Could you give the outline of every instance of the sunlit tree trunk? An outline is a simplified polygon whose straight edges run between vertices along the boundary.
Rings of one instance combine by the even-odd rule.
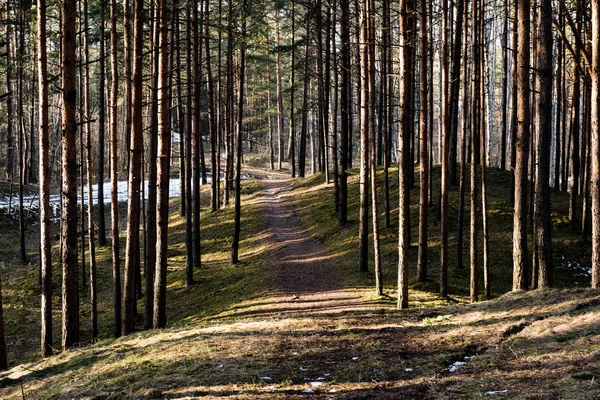
[[[134,0],[133,21],[133,66],[132,89],[132,116],[129,171],[128,208],[126,254],[125,264],[124,293],[123,334],[129,334],[134,330],[137,299],[135,287],[136,271],[139,266],[140,226],[140,187],[142,171],[141,164],[141,158],[143,149],[142,110],[143,97],[142,92],[142,82],[143,66],[142,62],[143,46],[143,0]]]
[[[157,221],[156,270],[155,275],[153,323],[154,328],[164,328],[167,322],[166,313],[166,285],[168,256],[167,252],[168,242],[169,196],[170,148],[171,136],[169,128],[169,93],[168,42],[168,27],[170,18],[167,0],[159,0],[157,10],[159,29],[158,74],[158,147],[157,151],[158,157],[157,177],[158,181],[156,211]]]
[[[549,187],[552,132],[552,44],[553,39],[552,30],[552,0],[538,0],[540,4],[537,25],[537,38],[538,42],[537,53],[537,84],[538,102],[535,103],[537,108],[535,126],[536,124],[537,137],[535,191],[535,199],[536,203],[534,225],[539,275],[538,276],[538,286],[542,288],[550,286],[552,274],[552,253],[550,203],[550,191]]]
[[[239,262],[239,247],[241,224],[241,174],[242,152],[242,132],[244,95],[244,86],[246,54],[246,28],[247,6],[247,0],[243,0],[242,4],[241,21],[241,46],[239,60],[240,66],[238,84],[239,84],[238,91],[237,121],[236,128],[236,167],[235,190],[234,225],[234,231],[232,243],[231,263],[235,265]]]
[[[412,123],[410,109],[410,104],[412,100],[412,83],[413,53],[410,28],[413,24],[415,7],[413,0],[400,0],[400,35],[399,39],[401,51],[400,62],[400,114],[398,142],[399,188],[399,253],[398,276],[398,292],[397,309],[408,308],[408,270],[409,228],[409,187],[407,165],[407,158],[409,158],[410,140],[410,130],[408,126]]]
[[[76,145],[76,118],[75,114],[76,92],[76,0],[63,0],[62,5],[62,95],[62,203],[61,213],[62,266],[63,270],[62,289],[62,349],[66,350],[78,344],[79,340],[79,312],[77,236],[77,205],[76,182],[77,168]]]
[[[52,248],[50,226],[52,211],[50,204],[49,135],[48,108],[48,95],[46,33],[46,0],[37,0],[37,12],[38,28],[37,32],[38,48],[38,101],[39,141],[39,168],[40,206],[40,261],[42,290],[41,299],[41,350],[44,357],[51,356],[53,349],[52,314]]]
[[[427,33],[428,25],[427,0],[420,0],[420,35],[420,57],[419,80],[419,95],[420,115],[419,119],[420,127],[420,143],[419,147],[420,155],[419,161],[420,165],[420,185],[419,189],[420,193],[419,210],[419,244],[417,268],[417,281],[424,282],[427,278],[428,250],[428,211],[429,207],[428,200],[429,176],[428,141],[428,70],[427,66],[428,46]]]
[[[517,134],[515,168],[514,201],[513,255],[514,270],[513,275],[513,290],[524,290],[528,288],[528,284],[527,215],[528,164],[530,140],[530,90],[529,86],[530,64],[530,0],[519,0],[518,5],[517,31],[518,29],[517,58],[518,67],[517,72]]]
[[[119,337],[122,331],[121,326],[122,315],[121,304],[121,275],[120,258],[119,225],[118,188],[118,117],[117,119],[119,83],[117,52],[117,7],[116,0],[110,0],[111,50],[110,60],[111,64],[111,98],[110,102],[111,112],[110,120],[111,162],[111,224],[112,246],[112,263],[114,294],[114,305],[113,309],[114,319],[114,336]]]

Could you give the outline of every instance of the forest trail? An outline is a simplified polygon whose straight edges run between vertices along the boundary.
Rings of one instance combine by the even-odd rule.
[[[269,254],[265,268],[272,274],[269,301],[261,302],[260,310],[257,315],[253,312],[247,313],[253,316],[266,316],[273,313],[280,314],[308,315],[325,313],[330,314],[337,314],[377,308],[377,306],[364,300],[365,291],[344,287],[343,267],[339,264],[341,258],[332,252],[321,240],[311,237],[310,231],[294,201],[293,180],[276,175],[267,175],[252,170],[253,174],[261,177],[261,192],[252,202],[261,214],[267,235]],[[317,186],[322,189],[324,184]]]

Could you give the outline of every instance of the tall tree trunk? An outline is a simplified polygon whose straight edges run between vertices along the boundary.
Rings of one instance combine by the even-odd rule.
[[[145,286],[144,329],[150,329],[153,325],[154,279],[156,267],[156,236],[157,226],[156,221],[157,217],[155,204],[157,203],[157,161],[158,133],[158,76],[159,26],[157,13],[158,13],[156,1],[151,0],[151,12],[152,18],[150,36],[151,66],[152,74],[150,92],[151,90],[148,154],[149,159],[148,178],[148,209],[146,215],[145,243],[146,241],[145,273]]]
[[[238,95],[236,134],[236,167],[235,190],[234,225],[234,231],[232,243],[231,263],[235,265],[239,262],[239,247],[241,224],[241,174],[242,152],[242,134],[244,90],[244,83],[246,68],[246,27],[247,5],[247,0],[243,0],[242,4],[241,19],[241,45],[239,61],[240,65]]]
[[[157,10],[159,28],[158,77],[158,160],[157,176],[158,181],[156,211],[157,219],[156,271],[155,275],[153,323],[154,328],[166,328],[166,293],[168,234],[169,204],[169,182],[170,150],[171,136],[169,128],[169,86],[168,49],[168,26],[170,17],[167,0],[159,0]]]
[[[367,72],[367,102],[369,106],[368,111],[368,131],[370,143],[370,180],[371,188],[372,220],[375,276],[376,294],[382,297],[383,293],[383,280],[379,225],[379,211],[377,199],[377,154],[376,137],[375,114],[375,42],[375,30],[374,13],[375,7],[374,0],[366,0],[365,18],[366,16],[365,27],[366,33],[365,35],[367,51],[363,53],[367,55],[364,61],[367,67],[362,70]]]
[[[478,243],[478,221],[477,198],[478,194],[476,153],[481,151],[478,146],[478,142],[479,129],[481,128],[482,110],[481,104],[484,97],[481,92],[482,71],[481,66],[480,26],[477,19],[481,18],[480,9],[480,1],[474,0],[472,4],[473,25],[472,29],[473,71],[472,96],[472,128],[471,139],[470,190],[470,302],[478,302],[479,286]]]
[[[140,204],[141,158],[143,150],[142,107],[142,81],[143,67],[142,63],[143,43],[143,0],[134,0],[133,21],[133,68],[132,91],[132,116],[129,173],[128,208],[127,233],[124,286],[123,334],[129,334],[135,329],[135,316],[137,304],[137,299],[135,287],[136,271],[139,267],[140,225]]]
[[[106,0],[100,0],[99,51],[99,70],[98,99],[98,168],[97,172],[98,192],[98,246],[106,246],[106,229],[105,210],[104,195],[105,139],[105,53],[105,28]]]
[[[276,69],[277,91],[277,118],[278,140],[278,170],[282,170],[282,164],[284,156],[283,117],[283,103],[282,80],[281,76],[280,43],[279,17],[280,13],[278,6],[276,9],[276,44],[277,48],[276,57]],[[294,45],[292,42],[292,48]]]
[[[193,173],[192,168],[192,138],[194,134],[192,121],[193,107],[192,65],[194,61],[191,45],[192,41],[192,21],[191,17],[192,2],[188,0],[186,3],[186,29],[187,33],[186,48],[186,110],[185,136],[186,162],[186,183],[185,181],[186,191],[185,203],[186,211],[186,286],[189,287],[194,284],[194,276],[193,271],[194,266],[193,233],[192,180]]]
[[[217,169],[217,159],[216,155],[217,151],[217,141],[216,118],[214,96],[215,96],[214,85],[211,66],[210,49],[210,44],[209,40],[210,36],[209,28],[210,24],[209,15],[209,0],[204,3],[205,7],[205,20],[204,24],[205,32],[204,36],[205,42],[206,73],[207,85],[208,109],[208,118],[209,134],[211,143],[210,147],[211,155],[211,172],[212,176],[211,183],[211,211],[215,211],[219,208],[218,199],[219,177]]]
[[[26,264],[27,258],[25,240],[25,225],[24,200],[25,170],[25,155],[26,157],[23,106],[23,80],[24,44],[24,22],[23,15],[24,11],[20,9],[19,16],[19,37],[18,64],[17,68],[18,74],[18,91],[19,93],[17,101],[18,109],[18,122],[19,126],[18,133],[18,150],[19,186],[19,226],[20,254],[21,262]]]
[[[76,345],[79,341],[79,306],[78,283],[77,226],[77,203],[76,182],[77,168],[76,145],[76,118],[75,114],[76,92],[76,0],[63,0],[62,5],[62,103],[62,195],[61,220],[62,260],[63,275],[62,284],[62,349],[66,350]]]
[[[419,222],[419,243],[417,269],[417,281],[424,282],[427,278],[428,250],[428,210],[429,206],[428,201],[429,175],[428,142],[428,85],[427,51],[428,47],[427,32],[428,27],[427,0],[420,0],[420,53],[419,80],[420,130],[419,160],[420,166],[420,183]]]
[[[88,248],[90,259],[89,267],[90,269],[90,287],[91,323],[92,341],[96,340],[98,335],[97,322],[97,312],[96,267],[95,244],[94,214],[92,174],[92,158],[91,153],[92,149],[91,134],[91,122],[89,70],[89,43],[88,4],[88,0],[83,0],[83,7],[84,29],[84,60],[85,64],[84,71],[84,119],[83,128],[86,138],[86,156],[85,160],[87,173],[87,178],[88,202],[87,206],[88,210]],[[84,200],[82,196],[82,205]]]
[[[110,154],[111,162],[111,225],[112,247],[112,263],[114,294],[114,305],[113,309],[114,319],[114,336],[119,337],[122,331],[121,326],[122,315],[121,308],[121,279],[119,229],[118,183],[118,117],[117,119],[119,83],[117,52],[117,17],[118,13],[116,0],[110,0],[111,50],[111,82],[110,105],[111,109],[110,124],[110,132],[111,150]]]
[[[291,176],[296,178],[296,160],[295,137],[295,85],[295,0],[292,0],[291,5],[291,29],[292,33],[291,58],[290,87],[290,107],[289,130],[290,155],[291,171]]]
[[[572,111],[571,142],[570,154],[571,162],[569,185],[569,220],[572,224],[576,224],[576,213],[577,205],[576,205],[579,188],[580,156],[579,152],[580,142],[580,108],[581,74],[579,66],[581,62],[579,41],[575,41],[574,51],[575,57],[572,105],[571,108]],[[581,35],[581,23],[582,5],[580,0],[577,0],[576,13],[576,35]]]
[[[9,0],[6,3],[6,57],[6,85],[7,89],[6,112],[7,123],[6,140],[6,148],[5,173],[6,178],[12,180],[14,171],[14,149],[13,126],[13,99],[12,76],[12,69],[13,59],[12,38],[11,40],[12,32],[11,9]],[[8,212],[11,212],[10,207]]]
[[[337,126],[339,99],[339,91],[338,56],[336,42],[337,37],[336,32],[337,20],[336,16],[337,8],[337,0],[333,0],[333,3],[330,8],[328,14],[330,15],[331,35],[328,40],[332,39],[331,57],[333,57],[334,85],[333,92],[331,116],[331,140],[332,146],[331,151],[333,172],[334,184],[334,207],[339,219],[340,187],[338,148],[338,130]]]
[[[341,74],[342,80],[340,93],[341,97],[340,101],[341,111],[340,109],[341,121],[340,144],[340,185],[339,208],[338,220],[340,225],[347,224],[348,196],[347,181],[348,175],[347,171],[348,167],[348,139],[351,134],[352,126],[352,115],[350,111],[352,90],[350,78],[350,15],[349,0],[340,0],[341,22],[340,20],[341,32]]]
[[[369,11],[369,0],[361,0],[360,45],[360,52],[361,68],[360,77],[361,83],[360,87],[361,99],[360,105],[361,109],[360,116],[360,146],[361,150],[360,165],[359,187],[360,191],[359,210],[359,271],[364,272],[368,271],[368,258],[369,252],[368,239],[368,195],[369,190],[368,186],[369,178],[369,139],[370,129],[369,108],[371,107],[369,93],[369,78],[370,74],[369,61],[369,33],[368,29]]]
[[[309,60],[310,19],[307,17],[306,27],[306,31],[304,77],[302,120],[302,124],[300,138],[298,160],[298,174],[301,178],[305,177],[306,161],[306,150],[308,130],[308,103],[310,75],[308,70]]]
[[[592,94],[591,125],[592,164],[591,185],[592,211],[592,287],[597,289],[600,285],[600,0],[592,0],[591,5],[592,47],[592,58],[591,81]]]
[[[517,27],[519,10],[519,0],[513,0],[513,10],[514,14],[512,26],[513,30],[512,39],[513,52],[512,59],[512,71],[511,75],[512,79],[511,86],[511,106],[512,110],[511,119],[511,129],[510,133],[511,137],[510,146],[510,158],[513,182],[510,187],[509,200],[510,204],[514,206],[515,194],[515,189],[516,185],[515,181],[516,155],[517,148],[518,112],[518,101],[519,63],[518,48],[519,32]]]
[[[51,356],[53,349],[52,314],[52,248],[50,226],[52,214],[52,210],[50,206],[50,179],[49,148],[48,95],[46,33],[46,0],[37,0],[37,12],[38,28],[37,32],[38,48],[38,110],[39,132],[39,165],[40,209],[40,262],[42,290],[41,299],[41,352],[44,357]]]
[[[517,118],[518,122],[515,167],[513,249],[513,261],[514,265],[513,278],[513,290],[525,290],[528,286],[527,213],[528,159],[529,155],[530,135],[530,92],[529,84],[530,64],[530,0],[520,0],[518,4],[518,10],[517,27],[518,31],[517,58],[518,67],[517,72]]]
[[[408,126],[412,123],[410,109],[410,104],[412,100],[412,81],[413,53],[410,27],[414,25],[413,21],[414,17],[415,5],[413,0],[400,0],[400,46],[401,50],[400,63],[400,121],[398,141],[399,189],[399,253],[398,276],[398,292],[397,309],[408,308],[408,267],[409,231],[410,227],[409,220],[409,187],[407,165],[407,161],[409,157],[410,141],[410,130]]]
[[[501,110],[501,128],[500,169],[505,170],[506,169],[508,126],[508,112],[507,108],[508,100],[508,56],[509,52],[508,45],[508,15],[509,1],[506,1],[503,6],[503,15],[502,48],[502,77]]]
[[[552,5],[551,0],[538,0],[540,6],[538,15],[537,32],[538,47],[537,58],[537,84],[538,102],[536,102],[536,127],[537,135],[535,191],[535,218],[534,222],[539,274],[537,283],[540,289],[551,285],[552,269],[551,228],[549,179],[550,177],[550,153],[552,137],[552,43],[553,39],[552,30]]]
[[[192,65],[192,72],[194,83],[193,104],[192,102],[193,114],[193,133],[192,137],[193,157],[193,180],[192,184],[193,224],[192,228],[193,238],[194,268],[200,268],[201,264],[200,235],[200,184],[206,182],[205,174],[203,148],[201,130],[201,68],[202,60],[200,28],[201,23],[198,8],[203,6],[201,0],[199,6],[192,8],[192,58],[194,61]]]
[[[483,259],[484,294],[486,299],[490,300],[491,296],[489,265],[489,234],[487,218],[488,212],[487,181],[487,125],[485,101],[486,89],[485,68],[487,64],[485,54],[486,43],[485,42],[485,25],[486,21],[485,14],[485,2],[481,1],[479,8],[479,17],[478,21],[479,25],[479,44],[480,48],[479,55],[481,76],[479,83],[481,87],[480,92],[479,108],[480,154],[481,169],[482,225],[483,241],[482,245]]]
[[[450,182],[449,171],[450,123],[448,89],[449,91],[449,75],[448,54],[449,50],[448,17],[448,0],[442,0],[442,54],[441,101],[442,107],[441,111],[442,125],[442,130],[441,135],[443,140],[442,145],[442,153],[441,200],[441,220],[440,224],[441,230],[440,269],[440,295],[445,298],[448,294],[447,281],[448,257],[448,215],[449,209],[448,200]]]
[[[458,1],[455,34],[451,48],[452,56],[451,75],[449,85],[449,95],[450,103],[449,107],[450,123],[449,160],[449,176],[450,184],[454,186],[458,185],[457,168],[458,126],[458,113],[460,77],[461,54],[462,48],[461,42],[462,36],[464,1]],[[451,6],[451,11],[454,9]]]
[[[469,66],[466,61],[463,68],[462,77],[463,84],[462,91],[462,125],[461,148],[461,163],[460,172],[459,195],[459,204],[457,230],[457,237],[456,241],[457,245],[457,269],[463,269],[463,244],[465,199],[466,181],[467,140],[469,140],[469,127],[470,119],[469,111],[471,107],[469,99]],[[463,59],[468,60],[468,50],[469,46],[468,39],[468,0],[461,0],[465,2],[463,11],[465,15],[465,22],[463,36],[464,40],[463,47]]]

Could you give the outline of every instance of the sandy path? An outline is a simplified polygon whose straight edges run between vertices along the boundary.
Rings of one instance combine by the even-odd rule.
[[[341,288],[341,278],[340,273],[333,262],[333,257],[326,246],[320,241],[310,237],[304,222],[293,201],[292,186],[292,179],[266,179],[262,181],[263,187],[261,194],[257,202],[260,206],[267,230],[274,240],[275,280],[273,290],[287,294],[292,294],[325,292]]]

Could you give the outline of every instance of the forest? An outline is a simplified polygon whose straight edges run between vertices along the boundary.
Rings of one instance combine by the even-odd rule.
[[[0,0],[0,237],[0,399],[271,398],[559,398],[600,398],[600,83],[600,0],[62,0]]]

